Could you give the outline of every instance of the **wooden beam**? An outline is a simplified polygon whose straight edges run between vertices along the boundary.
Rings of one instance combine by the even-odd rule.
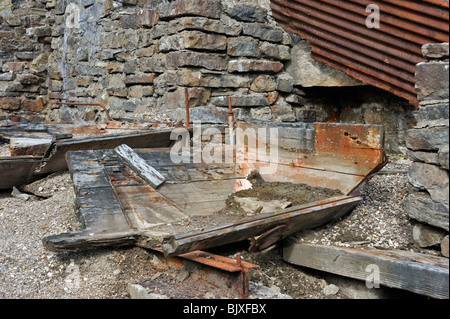
[[[449,299],[449,259],[404,251],[389,251],[373,249],[335,247],[322,245],[299,243],[287,243],[283,250],[283,259],[290,263],[331,273],[368,282],[370,287],[378,281],[379,285],[394,288],[402,289],[434,298]]]
[[[362,201],[362,197],[355,197],[341,196],[332,199],[310,203],[302,206],[298,206],[272,213],[263,214],[256,217],[247,218],[235,222],[209,228],[205,230],[177,234],[171,238],[168,242],[162,245],[163,252],[167,257],[175,256],[195,250],[206,249],[244,240],[257,236],[273,228],[282,224],[286,225],[281,234],[277,234],[278,239],[285,238],[291,234],[301,230],[315,228],[345,215],[355,207]]]
[[[166,181],[165,177],[161,174],[154,168],[146,162],[135,152],[127,145],[124,144],[114,149],[115,153],[126,163],[128,167],[132,169],[135,173],[152,186],[152,187],[156,189],[162,185]]]

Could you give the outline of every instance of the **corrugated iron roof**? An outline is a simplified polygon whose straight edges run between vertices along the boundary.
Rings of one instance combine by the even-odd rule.
[[[299,35],[313,44],[311,57],[326,64],[368,84],[381,88],[406,99],[414,105],[419,105],[415,87],[416,64],[427,60],[422,55],[421,47],[425,44],[432,43],[449,42],[449,2],[441,0],[418,0],[412,1],[390,0],[271,0],[271,6],[274,18],[288,31]],[[370,5],[376,5],[380,10],[380,28],[367,28],[366,21],[372,12],[366,8]]]

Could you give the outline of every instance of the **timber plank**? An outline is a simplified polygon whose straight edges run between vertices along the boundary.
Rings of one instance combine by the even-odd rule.
[[[156,189],[160,187],[166,181],[165,177],[161,175],[158,171],[146,162],[127,145],[124,144],[114,149],[115,153],[139,176],[148,183],[154,188]]]
[[[168,147],[171,143],[170,136],[171,130],[164,130],[162,131],[140,131],[128,133],[105,135],[91,137],[75,138],[63,141],[54,142],[44,157],[42,165],[39,169],[39,173],[50,173],[67,169],[66,154],[70,151],[95,150],[108,149],[113,149],[123,144],[126,144],[134,148],[161,147]]]
[[[261,234],[279,225],[287,225],[280,238],[284,238],[295,232],[306,229],[314,228],[341,217],[353,209],[356,205],[362,201],[361,197],[340,196],[329,200],[314,202],[304,205],[282,210],[277,212],[264,214],[215,227],[211,227],[203,231],[196,231],[177,234],[173,236],[165,243],[162,246],[163,251],[166,256],[174,256],[198,249],[206,249],[244,240]]]
[[[18,156],[16,157],[0,157],[0,189],[10,189],[14,186],[21,186],[33,182],[39,178],[34,173],[36,167],[40,164],[42,157],[28,156]]]
[[[363,280],[378,278],[380,285],[410,291],[418,294],[436,298],[449,299],[449,259],[402,251],[390,251],[371,249],[338,247],[300,243],[288,243],[283,250],[283,257],[285,261],[294,264],[356,279]],[[369,277],[373,272],[373,265],[379,269],[379,277]]]

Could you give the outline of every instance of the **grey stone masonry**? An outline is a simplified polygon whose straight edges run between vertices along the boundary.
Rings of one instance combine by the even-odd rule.
[[[426,44],[422,49],[424,56],[430,60],[417,65],[416,80],[416,87],[420,103],[419,107],[415,113],[417,124],[414,128],[408,131],[406,137],[406,143],[409,159],[413,161],[408,173],[408,178],[412,189],[407,200],[407,212],[410,217],[422,223],[446,230],[448,235],[449,227],[449,110],[449,82],[448,43]],[[445,233],[439,234],[444,238]]]

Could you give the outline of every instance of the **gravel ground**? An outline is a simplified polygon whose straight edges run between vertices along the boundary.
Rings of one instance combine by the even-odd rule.
[[[101,249],[93,251],[56,254],[46,251],[42,245],[41,239],[46,236],[80,229],[73,207],[74,196],[70,173],[61,173],[52,175],[25,188],[26,190],[45,194],[49,198],[33,196],[26,201],[11,196],[10,192],[0,193],[0,299],[120,299],[129,298],[126,285],[138,282],[146,278],[157,277],[161,274],[161,264],[153,252],[136,247],[129,247],[118,249]],[[351,246],[368,246],[389,249],[405,249],[439,255],[438,252],[419,250],[412,244],[411,235],[413,221],[408,218],[404,209],[404,200],[407,194],[407,182],[406,170],[409,164],[405,161],[392,164],[369,182],[363,191],[364,201],[349,215],[337,221],[315,230],[302,232],[294,235],[297,240],[330,245]],[[326,295],[323,289],[330,286],[319,274],[286,263],[282,260],[279,245],[262,253],[250,254],[240,247],[233,247],[220,253],[231,256],[240,249],[244,259],[260,266],[253,274],[252,280],[258,285],[264,285],[294,298],[318,299],[325,298],[347,298],[342,293]]]

